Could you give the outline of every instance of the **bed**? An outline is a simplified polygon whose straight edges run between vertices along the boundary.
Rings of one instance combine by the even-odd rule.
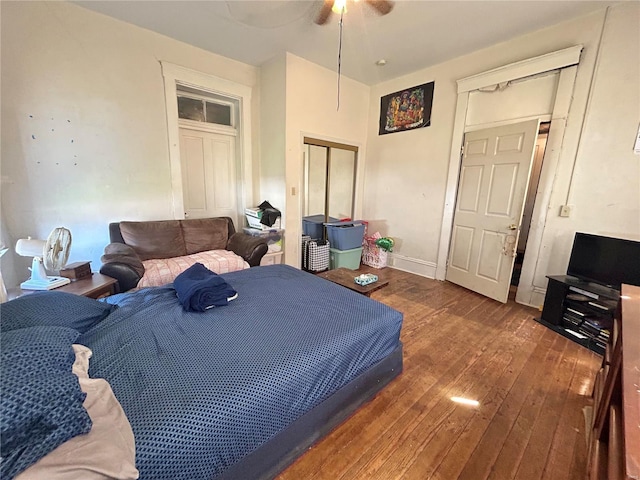
[[[380,303],[312,275],[282,264],[224,274],[224,278],[238,293],[238,298],[223,307],[196,314],[182,310],[172,286],[150,288],[107,298],[116,308],[81,334],[73,343],[84,345],[94,353],[88,368],[90,378],[106,378],[128,419],[135,438],[136,465],[142,479],[244,479],[273,478],[304,451],[373,396],[402,371],[402,346],[399,340],[402,314]]]

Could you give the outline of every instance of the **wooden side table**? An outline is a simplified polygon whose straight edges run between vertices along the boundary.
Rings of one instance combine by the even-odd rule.
[[[117,280],[111,277],[98,273],[94,273],[89,277],[73,281],[69,284],[57,288],[50,291],[55,291],[64,292],[96,299],[107,297],[117,292]],[[37,290],[23,290],[19,289],[14,295],[10,295],[10,297],[15,297],[35,292]]]
[[[382,273],[377,273],[379,280],[373,283],[363,286],[356,283],[353,278],[363,272],[361,272],[342,267],[337,269],[326,271],[316,275],[320,277],[366,296],[370,297],[372,293],[382,288],[387,286],[389,282]]]

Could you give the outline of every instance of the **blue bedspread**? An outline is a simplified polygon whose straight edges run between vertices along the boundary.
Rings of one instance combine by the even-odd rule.
[[[153,288],[111,297],[121,307],[77,340],[93,349],[90,376],[107,378],[126,413],[136,437],[137,465],[143,480],[212,479],[261,445],[355,377],[390,353],[398,346],[402,315],[389,307],[307,273],[282,265],[253,268],[224,275],[225,280],[238,292],[238,298],[223,308],[214,308],[203,313],[184,312],[171,287]]]

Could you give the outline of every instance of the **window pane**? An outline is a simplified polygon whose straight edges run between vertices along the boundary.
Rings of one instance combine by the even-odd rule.
[[[206,122],[209,123],[231,126],[231,109],[229,105],[224,105],[216,103],[206,102]]]
[[[203,106],[203,101],[195,99],[184,97],[178,97],[178,108],[179,118],[192,120],[204,122],[205,120]]]

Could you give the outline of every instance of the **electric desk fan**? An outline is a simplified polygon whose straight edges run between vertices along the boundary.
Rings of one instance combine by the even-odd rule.
[[[47,276],[46,269],[54,271],[59,271],[67,262],[71,245],[71,235],[70,230],[60,227],[53,230],[46,241],[28,238],[18,240],[16,247],[16,252],[22,256],[33,256],[31,271],[31,278],[21,283],[20,288],[27,290],[50,290],[64,285],[70,283],[70,279],[58,276]]]

